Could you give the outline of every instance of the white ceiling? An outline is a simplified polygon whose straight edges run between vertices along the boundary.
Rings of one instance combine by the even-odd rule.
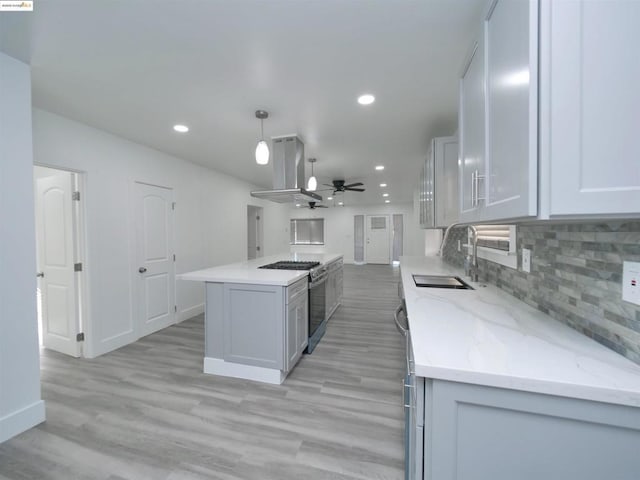
[[[426,156],[429,138],[455,132],[457,119],[457,79],[486,0],[145,0],[127,1],[105,0],[35,0],[34,12],[0,12],[0,50],[32,65],[33,101],[36,106],[240,178],[266,189],[272,186],[272,166],[257,166],[253,156],[261,125],[253,114],[258,107],[271,113],[264,125],[265,137],[298,133],[305,143],[305,157],[316,157],[315,171],[321,183],[344,178],[347,182],[362,181],[366,186],[366,193],[346,193],[347,204],[383,203],[379,182],[388,182],[391,202],[410,202],[422,159]],[[365,107],[356,104],[356,97],[364,92],[376,95],[376,103]],[[192,130],[183,136],[172,131],[174,123],[186,123]],[[373,169],[378,163],[387,166],[381,174]]]

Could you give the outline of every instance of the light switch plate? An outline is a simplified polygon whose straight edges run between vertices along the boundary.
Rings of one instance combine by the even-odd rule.
[[[523,249],[522,252],[522,270],[525,272],[530,273],[531,269],[531,250],[529,249]]]
[[[640,305],[640,262],[631,262],[625,261],[623,264],[622,293],[622,299],[635,304]]]

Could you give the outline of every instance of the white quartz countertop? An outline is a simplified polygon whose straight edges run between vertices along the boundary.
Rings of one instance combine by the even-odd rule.
[[[415,371],[418,376],[577,398],[634,406],[640,406],[640,366],[603,346],[591,339],[493,286],[469,282],[460,270],[443,262],[440,257],[401,257],[401,272],[415,361]],[[415,287],[412,274],[458,275],[476,290],[457,290]]]
[[[287,270],[259,269],[260,266],[284,260],[305,261],[317,261],[324,265],[342,258],[341,254],[284,253],[251,260],[189,272],[177,275],[178,279],[183,280],[228,283],[258,284],[265,285],[278,285],[285,286],[290,285],[310,274],[307,270]]]

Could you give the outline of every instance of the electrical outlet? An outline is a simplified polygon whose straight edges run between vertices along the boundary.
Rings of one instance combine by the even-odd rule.
[[[525,272],[530,273],[531,269],[531,250],[529,249],[523,249],[522,252],[522,270]]]
[[[623,277],[622,299],[635,304],[640,305],[640,262],[631,262],[625,261],[623,264]]]
[[[457,251],[460,252],[461,252],[461,240],[458,240],[457,243]]]

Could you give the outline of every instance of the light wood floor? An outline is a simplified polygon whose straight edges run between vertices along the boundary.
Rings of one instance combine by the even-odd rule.
[[[392,312],[397,303],[398,270],[388,266],[346,266],[343,303],[329,323],[327,333],[312,355],[305,355],[283,385],[277,386],[202,374],[203,344],[203,319],[201,315],[94,360],[73,359],[45,350],[42,355],[42,391],[47,410],[47,422],[0,445],[0,479],[97,479],[120,480],[166,479],[275,480],[300,479],[403,479],[403,414],[401,397],[404,355],[402,339],[393,326]]]

